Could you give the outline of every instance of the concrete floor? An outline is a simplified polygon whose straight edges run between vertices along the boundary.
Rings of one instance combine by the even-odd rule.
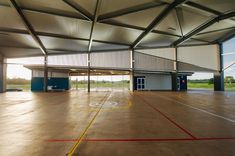
[[[182,156],[202,155],[223,156],[231,156],[235,155],[235,93],[229,92],[194,91],[184,92],[136,92],[132,94],[126,91],[100,92],[92,92],[89,94],[83,91],[74,91],[63,93],[48,93],[12,92],[0,94],[0,155],[65,155],[70,152],[76,155],[100,155],[104,156],[117,155],[146,155],[173,156],[177,155]]]

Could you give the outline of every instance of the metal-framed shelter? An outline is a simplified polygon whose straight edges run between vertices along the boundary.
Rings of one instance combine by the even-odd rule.
[[[1,67],[3,72],[5,58],[18,57],[45,56],[44,67],[45,71],[44,78],[44,83],[47,84],[47,67],[49,56],[60,55],[66,57],[65,55],[82,55],[81,58],[88,57],[85,64],[88,68],[88,77],[92,65],[107,68],[129,69],[133,73],[138,70],[170,72],[174,76],[179,71],[187,66],[187,71],[193,71],[202,70],[214,72],[216,81],[215,90],[223,90],[222,81],[223,81],[222,50],[221,44],[235,36],[235,2],[232,0],[172,0],[121,0],[117,1],[109,0],[61,0],[49,1],[45,0],[39,1],[15,0],[0,0],[0,41]],[[182,48],[189,47],[198,47],[209,46],[210,49],[215,49],[215,44],[217,47],[219,60],[217,63],[218,68],[213,68],[192,64],[184,61],[181,55],[185,54]],[[151,69],[138,67],[137,59],[142,58],[165,64],[170,64],[174,68],[170,69],[164,67]],[[118,58],[123,59],[128,57],[128,66],[120,66],[121,60],[116,62],[116,64],[112,64],[113,59]],[[174,53],[174,57],[169,58],[162,54],[161,49],[169,50]],[[107,65],[99,62],[99,59],[93,62],[91,60],[100,57],[107,59],[111,59],[111,62],[107,61]],[[151,57],[146,55],[155,50],[160,51],[161,55],[151,53]],[[0,78],[0,82],[4,82],[4,72]],[[157,67],[162,65],[152,63]],[[88,82],[88,92],[90,87]],[[127,54],[121,54],[122,52]]]

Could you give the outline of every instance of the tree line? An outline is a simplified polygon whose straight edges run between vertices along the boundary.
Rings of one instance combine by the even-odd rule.
[[[211,79],[202,79],[188,80],[189,83],[204,83],[213,84],[214,82],[214,78],[209,78]],[[224,82],[227,83],[235,83],[235,80],[233,76],[227,76],[224,78]]]

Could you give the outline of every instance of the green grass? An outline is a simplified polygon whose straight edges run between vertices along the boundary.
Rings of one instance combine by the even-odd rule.
[[[205,83],[201,83],[197,82],[197,83],[188,82],[188,88],[191,89],[213,89],[214,85],[212,84]],[[228,91],[235,91],[235,83],[230,83],[232,84],[225,83],[225,90]]]
[[[29,84],[18,84],[20,85],[14,84],[7,84],[7,89],[22,89],[23,91],[27,91],[31,90],[31,85]]]
[[[129,83],[117,82],[112,83],[108,82],[104,83],[91,83],[91,88],[127,88],[129,87]],[[188,88],[191,89],[213,89],[213,84],[203,83],[196,83],[188,82]],[[14,84],[7,84],[7,89],[23,89],[25,91],[29,91],[31,89],[31,85],[29,84],[22,84],[18,85]],[[225,84],[225,90],[228,91],[235,91],[235,83],[230,83],[232,84],[226,83]],[[87,84],[85,82],[84,84],[78,83],[78,88],[83,89],[87,88]],[[71,86],[71,88],[76,88],[76,84],[74,83],[72,83]]]
[[[129,83],[116,82],[112,83],[111,82],[107,82],[105,83],[91,83],[91,88],[127,88],[129,87]],[[79,88],[87,88],[87,84],[86,83],[84,84],[78,83],[77,86]],[[71,86],[71,88],[76,88],[76,84],[74,83],[72,83]]]
[[[203,83],[194,83],[188,82],[188,88],[191,89],[200,89],[198,88],[203,89],[213,89],[214,85],[213,87],[213,84]]]
[[[226,83],[225,84],[225,90],[228,91],[235,91],[235,83],[230,83],[232,84]]]

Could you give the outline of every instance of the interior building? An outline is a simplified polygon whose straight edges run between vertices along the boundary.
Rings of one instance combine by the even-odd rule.
[[[224,92],[224,74],[223,55],[223,43],[235,37],[235,0],[229,0],[107,0],[0,0],[0,128],[0,134],[2,141],[0,148],[0,155],[162,155],[235,155],[235,94],[231,92]],[[24,66],[32,71],[31,92],[6,92],[7,67],[9,58],[27,58],[38,57],[41,61],[40,65],[33,62]],[[95,75],[128,75],[130,82],[129,91],[103,91],[97,92],[91,91],[91,77]],[[196,72],[213,73],[214,82],[214,91],[187,91],[187,77]],[[87,86],[85,91],[70,91],[70,79],[72,75],[82,75],[87,77]]]

